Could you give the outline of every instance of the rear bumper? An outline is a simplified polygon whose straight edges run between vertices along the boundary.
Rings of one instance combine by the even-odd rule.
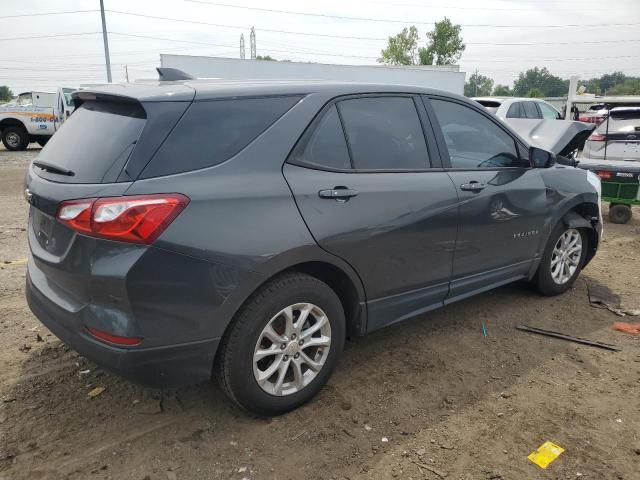
[[[47,298],[34,286],[29,275],[27,275],[26,288],[26,297],[29,307],[36,316],[50,331],[71,348],[101,366],[135,382],[154,387],[166,387],[205,382],[210,380],[215,356],[220,339],[216,338],[193,342],[148,348],[140,347],[121,348],[105,344],[96,340],[87,333],[78,315],[63,309]]]

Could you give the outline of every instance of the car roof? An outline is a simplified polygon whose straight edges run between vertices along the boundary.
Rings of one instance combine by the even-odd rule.
[[[255,80],[233,81],[214,79],[198,79],[173,82],[157,82],[113,84],[89,88],[74,93],[75,98],[89,98],[94,94],[133,98],[139,101],[175,101],[206,100],[224,98],[278,95],[303,95],[315,93],[323,93],[330,97],[342,95],[365,93],[409,93],[441,95],[462,100],[469,101],[466,97],[452,93],[434,89],[406,85],[374,84],[349,82],[276,80]]]

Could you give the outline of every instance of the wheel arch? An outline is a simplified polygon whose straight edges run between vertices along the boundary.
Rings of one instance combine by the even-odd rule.
[[[8,117],[10,118],[5,118],[1,120],[0,121],[0,131],[8,127],[15,126],[23,128],[28,134],[28,131],[23,121],[13,117]]]

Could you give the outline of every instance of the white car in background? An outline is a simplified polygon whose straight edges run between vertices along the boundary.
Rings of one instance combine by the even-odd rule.
[[[472,97],[471,99],[479,103],[492,113],[494,113],[503,120],[511,118],[544,119],[563,119],[562,114],[550,104],[542,99],[532,98],[504,97]]]

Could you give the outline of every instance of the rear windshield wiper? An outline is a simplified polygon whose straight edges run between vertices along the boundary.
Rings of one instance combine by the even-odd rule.
[[[35,166],[51,173],[64,175],[69,176],[73,176],[76,174],[72,171],[46,162],[40,161],[34,161],[33,164]]]

